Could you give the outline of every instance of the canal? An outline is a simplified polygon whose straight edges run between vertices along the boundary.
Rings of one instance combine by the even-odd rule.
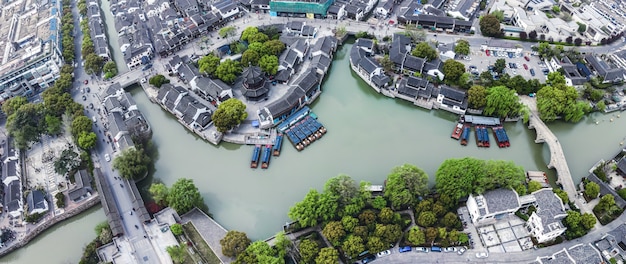
[[[381,185],[392,167],[408,163],[413,164],[426,171],[434,184],[434,175],[440,163],[446,159],[470,156],[482,159],[498,159],[511,160],[528,170],[547,170],[548,147],[534,143],[535,133],[520,122],[504,125],[511,140],[511,147],[504,149],[493,147],[487,149],[475,147],[474,138],[468,146],[462,147],[459,142],[450,138],[457,116],[443,111],[426,111],[400,100],[388,98],[376,93],[350,71],[348,57],[350,44],[338,50],[327,80],[323,84],[323,94],[311,108],[328,130],[327,134],[302,152],[298,152],[286,141],[280,157],[272,159],[269,170],[249,169],[249,163],[252,147],[229,144],[214,146],[198,138],[186,130],[168,113],[150,101],[140,88],[130,90],[139,107],[151,124],[154,132],[153,141],[157,148],[155,170],[152,176],[140,184],[140,188],[147,189],[151,180],[158,180],[170,185],[182,177],[193,179],[215,219],[226,228],[244,231],[253,239],[264,239],[276,233],[288,219],[287,212],[294,203],[302,199],[311,187],[321,190],[326,180],[340,174],[346,174],[358,181],[366,181]],[[617,118],[617,114],[595,114],[576,124],[557,122],[550,125],[564,147],[567,159],[576,183],[587,174],[588,169],[600,159],[607,158],[616,152],[625,135],[626,117]],[[92,210],[54,228],[26,247],[0,260],[1,263],[58,263],[77,262],[82,248],[95,237],[93,228],[105,218],[101,210]],[[32,254],[36,249],[47,254]]]

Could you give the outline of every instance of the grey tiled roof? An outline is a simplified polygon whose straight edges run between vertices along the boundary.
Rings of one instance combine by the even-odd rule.
[[[497,189],[488,191],[483,194],[489,213],[502,212],[521,207],[520,205],[517,193],[511,189],[499,188],[501,189]]]
[[[371,74],[371,73],[375,71],[376,69],[381,67],[378,63],[377,61],[370,57],[364,57],[359,61],[359,65],[362,69]]]
[[[554,230],[563,228],[561,221],[566,215],[565,209],[562,202],[554,192],[550,189],[542,189],[533,193],[536,199],[537,205],[537,211],[535,212],[541,219],[542,224],[544,228],[544,233],[548,233]]]
[[[617,169],[621,171],[623,173],[621,174],[626,174],[626,158],[624,157],[623,156],[617,164]]]
[[[599,254],[591,245],[587,244],[578,245],[570,248],[568,250],[569,255],[578,263],[602,263],[602,258]]]
[[[462,102],[465,97],[465,92],[460,90],[455,89],[448,86],[442,86],[440,90],[440,94],[444,95],[447,98],[449,98],[460,102],[461,100]]]
[[[36,209],[43,209],[47,208],[45,197],[43,193],[41,191],[37,190],[33,190],[28,194],[27,199],[28,209],[30,213]]]
[[[559,252],[550,257],[541,258],[542,263],[545,264],[570,264],[573,262],[572,261],[567,255],[565,252],[561,251],[562,252]]]
[[[422,72],[423,69],[425,64],[425,59],[417,57],[411,55],[407,55],[404,61],[403,67],[416,72]]]
[[[123,117],[120,113],[116,112],[111,112],[108,117],[109,123],[109,130],[110,134],[114,137],[118,135],[118,133],[128,131],[125,123],[124,122]]]

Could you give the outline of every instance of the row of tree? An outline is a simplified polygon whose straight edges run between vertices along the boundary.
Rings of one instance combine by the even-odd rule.
[[[161,206],[168,206],[172,208],[180,215],[184,214],[196,207],[208,213],[208,209],[204,202],[202,197],[200,194],[198,189],[193,182],[193,180],[184,178],[179,178],[169,189],[164,183],[152,183],[149,188],[149,192],[156,203]]]
[[[220,244],[222,247],[222,254],[236,259],[234,263],[240,264],[253,263],[266,263],[285,264],[285,258],[292,249],[293,245],[283,232],[279,232],[275,237],[275,241],[274,246],[270,246],[266,241],[256,241],[252,243],[245,233],[233,230],[227,232],[226,236],[220,240]],[[328,264],[337,263],[338,254],[335,254],[334,262],[330,261],[322,262],[317,262],[319,263]]]
[[[89,24],[89,19],[87,15],[87,6],[86,0],[79,0],[77,5],[79,12],[83,18],[80,22],[81,30],[83,34],[81,53],[85,62],[84,66],[87,73],[90,74],[98,74],[103,70],[105,74],[104,78],[107,79],[111,78],[118,73],[116,65],[113,61],[108,61],[105,65],[103,58],[95,53],[95,47],[92,39],[91,38]],[[74,52],[73,44],[71,51]],[[71,37],[75,34],[72,32]],[[70,23],[73,27],[73,23]],[[73,42],[73,37],[71,41]]]

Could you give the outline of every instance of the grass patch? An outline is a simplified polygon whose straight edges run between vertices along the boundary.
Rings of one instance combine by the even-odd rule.
[[[219,264],[220,260],[200,235],[192,224],[189,221],[189,223],[182,225],[184,233],[187,237],[193,244],[187,246],[193,247],[197,254],[190,255],[195,261],[185,263],[200,263],[202,262],[210,264]],[[198,253],[200,256],[199,258]]]

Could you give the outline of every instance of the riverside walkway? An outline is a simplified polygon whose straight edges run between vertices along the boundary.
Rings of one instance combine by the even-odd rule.
[[[528,96],[520,96],[521,102],[528,107],[530,111],[528,128],[535,129],[537,136],[534,143],[546,143],[549,147],[551,155],[550,156],[550,161],[547,165],[548,168],[557,170],[557,183],[561,184],[568,195],[570,201],[574,202],[581,211],[585,212],[589,211],[587,206],[583,206],[578,198],[576,186],[573,181],[571,175],[562,147],[556,136],[539,117],[539,115],[536,103],[536,99]]]

